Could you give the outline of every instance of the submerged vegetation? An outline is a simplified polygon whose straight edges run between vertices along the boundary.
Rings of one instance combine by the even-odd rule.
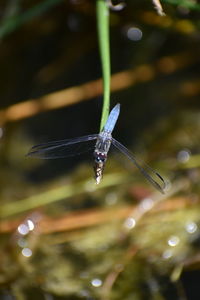
[[[1,2],[0,36],[1,40],[0,55],[1,68],[0,139],[0,300],[48,299],[79,299],[116,300],[120,299],[185,300],[198,299],[199,290],[200,204],[200,161],[199,52],[200,41],[199,28],[199,4],[194,1],[139,1],[127,0],[122,10],[117,9],[122,3],[118,1],[107,1],[103,3],[110,6],[110,51],[108,40],[101,50],[101,61],[99,55],[98,44],[96,2],[85,0],[70,1],[48,0],[29,1],[15,0]],[[157,192],[125,158],[111,150],[101,184],[97,186],[93,177],[93,158],[91,153],[62,160],[43,160],[31,159],[25,156],[31,146],[36,143],[97,133],[106,121],[110,100],[112,108],[115,103],[121,103],[121,114],[113,136],[127,146],[139,157],[160,173],[168,183],[168,189],[164,195]],[[107,64],[111,60],[112,77],[108,68],[104,73],[104,94],[101,79],[101,64],[107,54]],[[111,80],[111,97],[109,88]],[[102,119],[102,102],[104,106]]]

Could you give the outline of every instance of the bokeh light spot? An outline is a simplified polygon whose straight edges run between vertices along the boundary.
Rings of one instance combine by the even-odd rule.
[[[171,236],[168,240],[168,244],[169,246],[174,247],[178,245],[180,241],[179,237],[175,236]]]
[[[191,155],[189,150],[182,150],[178,152],[177,156],[177,160],[181,163],[185,163],[190,159],[190,155]]]
[[[188,233],[192,233],[196,232],[197,228],[198,228],[196,223],[194,222],[188,222],[187,224],[186,222],[185,228]]]
[[[136,223],[135,219],[131,217],[130,217],[126,219],[124,225],[126,228],[131,229],[135,227]]]
[[[94,287],[100,287],[102,284],[102,280],[101,280],[97,278],[96,278],[92,280],[91,283]]]
[[[134,41],[138,41],[142,39],[142,35],[143,35],[141,30],[139,28],[133,27],[129,27],[131,28],[128,28],[127,32],[127,36],[129,40]]]
[[[32,250],[29,248],[23,248],[22,251],[22,255],[26,257],[28,257],[32,256]]]
[[[18,231],[21,235],[25,235],[29,233],[29,229],[27,225],[23,224],[20,224],[18,227]]]

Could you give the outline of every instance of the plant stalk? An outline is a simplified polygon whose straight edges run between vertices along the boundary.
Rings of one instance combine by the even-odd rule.
[[[110,67],[110,55],[109,34],[109,8],[105,0],[97,0],[96,8],[97,22],[97,29],[98,33],[99,45],[100,55],[102,68],[103,82],[103,105],[101,119],[100,127],[100,131],[102,130],[107,120],[109,114],[110,104],[110,72],[111,74]]]

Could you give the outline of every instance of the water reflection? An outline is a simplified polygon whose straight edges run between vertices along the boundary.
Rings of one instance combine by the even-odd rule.
[[[32,220],[30,219],[27,220],[27,224],[30,232],[31,231],[35,228],[35,226]]]
[[[143,35],[141,30],[139,28],[133,27],[129,27],[127,31],[127,36],[129,40],[134,41],[138,41],[142,39],[142,35]]]
[[[100,287],[102,284],[102,280],[97,278],[93,279],[91,282],[92,286],[96,287]]]
[[[20,224],[18,227],[18,232],[22,235],[27,235],[29,233],[29,229],[27,225],[23,224]]]
[[[187,150],[182,150],[178,152],[177,156],[177,160],[181,163],[185,163],[189,160],[191,155],[190,151],[186,149]]]
[[[177,236],[171,236],[168,240],[168,242],[167,242],[169,246],[174,247],[178,245],[180,241],[179,237]]]
[[[174,252],[170,249],[168,249],[164,251],[162,255],[163,259],[168,259],[172,257],[173,253]]]
[[[191,234],[197,231],[197,227],[198,228],[196,223],[191,221],[191,222],[186,223],[185,228],[187,232]]]
[[[30,232],[28,231],[32,231],[33,230],[35,226],[32,220],[30,219],[27,220],[23,223],[19,225],[17,231],[18,229],[18,232],[22,235],[26,235]]]
[[[154,203],[153,199],[149,198],[145,198],[145,200],[144,198],[140,204],[140,206],[141,210],[146,211],[150,210],[153,206],[154,204]]]
[[[126,219],[124,225],[126,228],[131,229],[135,227],[136,223],[136,220],[132,217],[130,217]]]
[[[21,252],[24,257],[31,257],[32,255],[32,250],[29,248],[23,248]]]
[[[17,242],[18,246],[22,248],[27,247],[28,243],[28,241],[24,238],[19,238]]]
[[[28,258],[32,256],[33,253],[32,248],[32,243],[33,239],[35,239],[31,233],[33,232],[36,227],[37,222],[41,219],[41,215],[37,213],[34,213],[26,219],[17,227],[16,234],[15,233],[14,238],[15,244],[16,244],[21,248],[20,251],[21,255]]]

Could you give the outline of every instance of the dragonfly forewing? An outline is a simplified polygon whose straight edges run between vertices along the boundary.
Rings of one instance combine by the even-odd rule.
[[[89,135],[70,139],[55,141],[44,143],[37,145],[33,146],[30,150],[27,155],[30,156],[38,158],[47,159],[66,158],[64,157],[74,156],[82,153],[87,152],[94,150],[96,140],[98,136],[98,134],[91,134],[93,135]]]
[[[164,180],[161,175],[146,164],[138,159],[124,146],[119,142],[113,138],[112,139],[112,145],[113,145],[128,158],[129,158],[144,176],[152,185],[162,193],[164,194],[165,188],[166,188],[166,184]]]

